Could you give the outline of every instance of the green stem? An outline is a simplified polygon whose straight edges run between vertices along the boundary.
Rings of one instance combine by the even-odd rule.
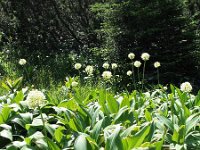
[[[142,85],[142,89],[143,91],[144,83],[145,71],[146,61],[144,61],[143,72]]]
[[[158,86],[160,84],[159,77],[159,69],[157,69],[157,74],[158,82]]]
[[[45,122],[43,117],[42,112],[39,106],[39,110],[41,117],[41,118],[43,125],[43,129],[45,137],[45,140],[49,148],[48,142],[46,138],[47,138],[47,132],[45,126]]]
[[[137,71],[138,75],[138,82],[140,82],[140,78],[139,71],[139,66],[137,70],[138,72]]]
[[[133,63],[132,61],[132,70],[133,82],[135,90],[136,90],[136,87],[135,76]]]

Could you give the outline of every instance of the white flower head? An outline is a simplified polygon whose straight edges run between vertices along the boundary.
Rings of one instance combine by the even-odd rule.
[[[102,67],[106,69],[108,69],[110,65],[106,62],[105,62]]]
[[[112,77],[112,73],[109,71],[105,71],[102,73],[102,77],[106,80],[108,80]]]
[[[132,75],[132,71],[128,70],[130,71],[127,71],[127,75],[130,76]]]
[[[128,56],[128,58],[132,60],[133,59],[135,58],[135,54],[133,53],[129,53]]]
[[[141,62],[139,61],[135,61],[134,64],[135,67],[139,68],[141,66]]]
[[[38,90],[33,90],[29,92],[27,97],[26,99],[27,105],[28,103],[29,108],[34,109],[41,106],[45,104],[46,100],[45,102],[46,97],[45,97],[44,93]]]
[[[166,91],[168,89],[167,86],[165,86],[162,88]]]
[[[149,60],[150,56],[148,53],[142,53],[141,58],[143,58],[141,59],[145,61]]]
[[[186,92],[191,92],[192,91],[192,87],[190,83],[189,82],[185,82],[181,84],[180,87],[181,91]]]
[[[159,68],[161,66],[160,62],[156,61],[154,64],[155,69],[156,68]]]
[[[89,65],[87,66],[86,66],[85,70],[88,75],[91,76],[92,75],[94,70],[93,66]]]
[[[75,69],[78,70],[83,66],[79,63],[76,63],[74,66]]]
[[[112,63],[111,65],[113,70],[117,68],[118,66],[116,63]]]
[[[78,82],[74,81],[71,83],[72,88],[73,87],[77,87],[78,86]]]
[[[20,59],[18,63],[21,65],[24,65],[28,62],[24,59]]]

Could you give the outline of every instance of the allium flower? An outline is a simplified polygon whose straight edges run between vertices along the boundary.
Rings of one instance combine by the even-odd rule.
[[[26,99],[27,105],[28,103],[29,108],[34,109],[41,106],[45,104],[45,100],[46,98],[43,92],[42,92],[38,90],[33,90],[29,92],[27,97]]]
[[[71,84],[72,87],[77,87],[78,86],[78,82],[73,81]]]
[[[142,53],[141,58],[143,58],[141,59],[145,61],[149,60],[150,56],[148,53]]]
[[[162,88],[166,91],[168,89],[167,86],[165,86]]]
[[[107,63],[104,63],[102,67],[106,69],[108,69],[110,65],[106,62]]]
[[[105,80],[109,80],[112,76],[112,73],[109,71],[104,71],[102,75],[102,76]]]
[[[135,61],[134,64],[135,67],[139,68],[141,66],[141,62],[139,61]]]
[[[192,91],[192,87],[190,83],[189,82],[185,82],[181,84],[180,87],[181,91],[186,92],[191,92]]]
[[[128,58],[132,60],[133,59],[135,58],[135,54],[133,53],[129,53],[128,56]]]
[[[89,66],[86,66],[85,70],[86,72],[89,76],[93,74],[94,69],[93,66],[87,65]]]
[[[79,63],[76,63],[74,66],[75,69],[78,70],[83,66]]]
[[[161,66],[160,64],[161,63],[157,61],[157,62],[154,63],[154,67],[157,68]]]
[[[28,62],[24,59],[20,59],[18,63],[21,65],[24,65]]]
[[[127,75],[130,76],[132,75],[132,71],[128,70],[130,71],[127,71]]]
[[[113,70],[117,68],[118,66],[116,63],[112,63],[111,65]]]

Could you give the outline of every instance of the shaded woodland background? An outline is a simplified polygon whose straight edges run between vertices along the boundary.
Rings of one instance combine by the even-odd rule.
[[[136,59],[140,59],[141,52],[148,52],[151,56],[151,60],[147,63],[148,82],[153,84],[156,80],[156,71],[152,65],[154,61],[160,61],[162,66],[160,69],[161,84],[172,83],[177,84],[183,81],[190,81],[196,88],[200,88],[200,79],[199,81],[200,70],[199,66],[200,62],[200,39],[199,35],[200,31],[200,0],[102,0],[16,0],[0,0],[0,63],[1,61],[0,71],[2,75],[13,74],[22,68],[17,63],[20,58],[25,58],[28,62],[27,71],[30,72],[28,78],[30,83],[38,83],[42,82],[47,85],[53,81],[62,81],[68,75],[73,75],[75,72],[73,66],[76,62],[95,65],[101,71],[103,62],[107,61],[111,63],[114,62],[119,63],[120,67],[116,74],[125,74],[130,66],[124,64],[130,61],[127,57],[128,53],[133,52],[137,55]],[[121,87],[125,86],[129,82],[125,75],[121,83]]]

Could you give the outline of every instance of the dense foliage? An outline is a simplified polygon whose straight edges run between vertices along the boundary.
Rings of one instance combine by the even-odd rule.
[[[43,149],[58,150],[62,149],[89,150],[87,149],[96,150],[101,149],[112,150],[151,149],[175,149],[177,150],[192,149],[196,150],[200,145],[200,120],[199,116],[200,102],[200,92],[196,97],[188,92],[183,92],[171,85],[169,90],[164,87],[159,88],[146,92],[142,92],[134,91],[130,93],[126,92],[117,94],[113,94],[109,89],[94,87],[89,88],[74,84],[74,79],[70,78],[60,90],[62,91],[56,100],[55,95],[50,92],[46,91],[44,96],[42,91],[34,90],[30,88],[21,88],[21,78],[14,81],[8,80],[2,83],[1,88],[7,89],[5,95],[0,97],[0,148],[9,150],[26,149]],[[63,99],[60,98],[64,95]]]

